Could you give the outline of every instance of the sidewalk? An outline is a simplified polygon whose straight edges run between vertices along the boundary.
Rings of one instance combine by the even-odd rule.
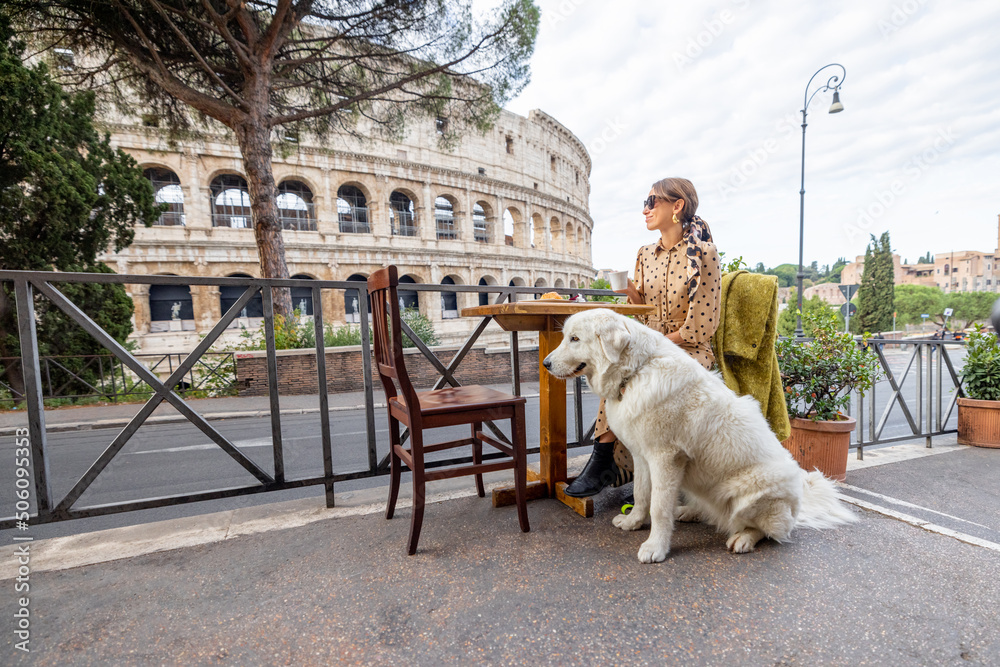
[[[702,524],[678,524],[669,560],[659,565],[640,565],[635,553],[647,532],[623,533],[610,525],[626,490],[608,490],[598,497],[594,519],[584,519],[551,500],[530,503],[531,533],[519,532],[514,507],[495,509],[476,496],[469,479],[433,486],[417,556],[405,556],[410,488],[404,483],[395,520],[384,520],[384,488],[338,497],[339,508],[326,510],[318,498],[31,543],[31,655],[14,651],[12,631],[7,633],[8,664],[372,664],[626,664],[857,665],[1000,664],[1000,628],[996,622],[996,601],[1000,596],[1000,491],[996,482],[1000,452],[937,441],[930,451],[917,444],[866,451],[864,463],[852,460],[843,493],[861,521],[829,532],[800,531],[789,544],[762,543],[752,555],[727,554],[723,537]],[[0,547],[1,577],[15,572],[13,547]],[[5,613],[14,614],[13,581],[6,581]]]
[[[60,432],[98,428],[122,428],[138,411],[143,403],[122,403],[87,406],[52,408],[44,410],[47,432]],[[187,399],[186,403],[208,420],[270,416],[269,396],[247,396],[197,399]],[[281,415],[310,414],[319,412],[319,395],[281,395],[279,401]],[[328,401],[331,411],[364,409],[364,392],[328,393]],[[10,435],[27,424],[27,410],[0,411],[0,436]],[[144,423],[182,423],[188,420],[172,406],[163,401]],[[522,395],[529,398],[538,396],[538,382],[521,382]],[[384,408],[384,394],[379,386],[373,390],[375,408]],[[510,384],[490,385],[500,391],[511,392]],[[568,395],[573,395],[570,387]]]

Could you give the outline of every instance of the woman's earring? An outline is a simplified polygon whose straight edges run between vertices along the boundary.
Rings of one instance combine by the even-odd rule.
[[[680,224],[681,221],[680,221],[675,213],[673,216],[672,220],[674,224]]]

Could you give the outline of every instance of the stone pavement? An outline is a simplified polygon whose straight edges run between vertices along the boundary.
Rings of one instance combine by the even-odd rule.
[[[609,525],[626,490],[607,491],[599,497],[595,519],[583,519],[552,500],[530,503],[531,533],[519,532],[514,508],[495,509],[474,495],[470,479],[430,488],[441,493],[427,509],[418,555],[404,554],[409,520],[406,485],[394,521],[383,519],[384,488],[337,499],[341,506],[327,511],[318,498],[31,543],[31,654],[16,652],[12,622],[6,624],[3,664],[74,665],[243,664],[594,665],[622,664],[883,665],[1000,664],[1000,629],[995,605],[1000,596],[999,451],[962,447],[939,437],[933,450],[910,444],[866,451],[864,463],[852,460],[844,492],[861,521],[829,532],[800,531],[788,544],[762,543],[752,555],[727,554],[723,537],[702,524],[678,524],[668,561],[653,566],[638,563],[635,552],[647,533],[623,533]],[[15,607],[13,547],[0,547],[1,615],[11,620]]]

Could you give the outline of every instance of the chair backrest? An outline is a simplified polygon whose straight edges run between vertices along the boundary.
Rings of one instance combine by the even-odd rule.
[[[408,408],[414,408],[419,413],[418,400],[405,368],[402,344],[402,330],[397,290],[398,282],[398,270],[394,264],[373,273],[368,279],[367,287],[371,302],[372,328],[376,367],[388,399],[398,396],[394,380],[399,383],[399,389],[406,401]]]

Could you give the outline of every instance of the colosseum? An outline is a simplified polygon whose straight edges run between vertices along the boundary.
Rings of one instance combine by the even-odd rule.
[[[412,125],[403,143],[364,142],[338,135],[323,143],[286,135],[277,138],[273,165],[290,275],[299,279],[360,280],[387,264],[397,264],[404,283],[541,286],[573,288],[588,285],[595,275],[591,264],[592,221],[588,209],[590,158],[582,142],[560,122],[535,109],[526,118],[504,110],[490,133],[466,136],[452,152],[439,147],[438,135],[447,119],[439,118]],[[133,155],[153,184],[157,200],[170,206],[152,228],[138,228],[133,245],[101,259],[119,273],[195,276],[260,276],[246,182],[237,145],[226,133],[200,132],[172,142],[152,117],[141,122],[104,123],[113,143]],[[239,288],[130,285],[127,290],[135,303],[134,334],[142,352],[168,352],[191,348],[241,293]],[[481,295],[404,291],[400,297],[429,317],[443,344],[463,339],[474,323],[459,317],[460,308],[478,303]],[[324,290],[324,314],[335,323],[358,322],[357,304],[341,290]],[[258,295],[233,326],[259,327],[262,310]],[[311,314],[311,291],[303,288],[292,300],[305,315]]]

